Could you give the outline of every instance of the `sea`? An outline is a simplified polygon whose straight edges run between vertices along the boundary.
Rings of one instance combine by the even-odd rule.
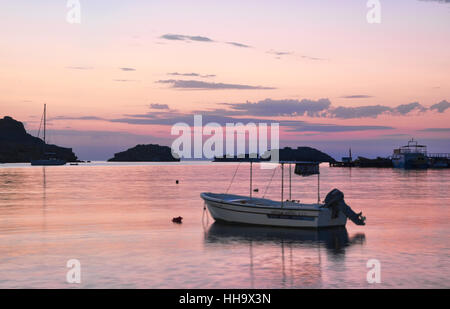
[[[312,230],[224,224],[214,221],[205,208],[200,192],[249,194],[249,165],[245,163],[182,162],[178,163],[125,163],[93,162],[76,165],[37,167],[26,164],[0,164],[0,288],[296,288],[450,288],[450,169],[406,170],[386,168],[335,168],[322,163],[319,190],[317,175],[308,177],[292,176],[291,197],[305,203],[315,203],[319,197],[322,201],[330,190],[337,188],[344,192],[346,204],[367,217],[365,226],[356,226],[349,220],[345,228]],[[253,172],[253,196],[280,200],[281,184],[281,169],[264,169],[254,163]],[[173,223],[172,218],[183,217],[182,224]],[[285,186],[289,176],[285,169]],[[285,187],[285,197],[290,190]]]

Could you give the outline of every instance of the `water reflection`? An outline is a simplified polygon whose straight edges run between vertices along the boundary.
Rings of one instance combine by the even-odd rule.
[[[247,244],[250,242],[280,244],[297,244],[309,247],[325,246],[331,254],[341,254],[345,253],[345,249],[350,246],[356,244],[364,245],[365,239],[365,234],[359,233],[349,237],[346,227],[329,228],[325,229],[298,229],[275,227],[269,227],[245,225],[238,225],[219,222],[214,222],[206,233],[205,238],[205,243],[218,243],[223,244],[236,243]]]
[[[317,287],[322,285],[323,278],[322,271],[326,266],[327,260],[333,260],[333,263],[344,263],[346,248],[356,244],[363,245],[365,241],[365,234],[357,234],[350,238],[345,227],[315,230],[311,229],[299,229],[242,225],[229,224],[218,222],[214,222],[205,233],[205,244],[211,246],[220,245],[221,249],[241,247],[248,247],[248,263],[249,267],[248,271],[250,287],[255,289],[255,283],[259,286],[265,279],[271,282],[278,281],[282,287]],[[324,248],[327,253],[328,259],[321,256]],[[280,252],[274,255],[276,251]]]

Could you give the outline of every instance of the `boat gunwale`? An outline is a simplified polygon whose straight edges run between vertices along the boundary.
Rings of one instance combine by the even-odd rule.
[[[206,201],[209,201],[235,206],[252,208],[256,208],[273,210],[296,211],[302,211],[319,212],[323,209],[319,208],[302,208],[302,206],[301,205],[309,206],[310,205],[319,205],[321,204],[298,204],[301,206],[294,208],[292,206],[288,206],[284,207],[280,205],[276,206],[251,204],[241,204],[236,202],[228,201],[223,199],[212,197],[208,194],[217,194],[215,193],[208,192],[204,192],[199,195]],[[245,196],[241,196],[235,195],[238,197],[246,198]],[[267,200],[270,201],[272,200]]]

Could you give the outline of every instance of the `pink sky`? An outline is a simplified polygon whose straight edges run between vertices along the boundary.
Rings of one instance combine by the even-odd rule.
[[[314,124],[331,124],[341,126],[378,126],[392,129],[333,132],[299,132],[282,134],[283,144],[318,146],[337,155],[345,150],[352,141],[388,141],[380,154],[390,153],[392,144],[403,144],[412,136],[429,142],[439,151],[449,151],[449,123],[450,108],[442,111],[429,108],[437,103],[450,101],[450,4],[433,1],[381,1],[381,24],[368,24],[366,1],[257,1],[230,1],[219,3],[209,1],[171,2],[111,1],[81,1],[81,24],[66,23],[66,1],[38,1],[15,1],[4,5],[0,17],[0,27],[4,29],[0,43],[0,101],[2,113],[24,122],[29,131],[37,130],[43,103],[47,103],[54,143],[72,147],[84,157],[106,158],[111,156],[99,150],[90,154],[88,149],[100,146],[91,132],[102,135],[102,145],[108,153],[121,150],[143,140],[171,144],[170,125],[138,125],[110,120],[127,118],[131,115],[164,112],[176,122],[176,115],[229,107],[220,103],[255,103],[267,99],[278,101],[307,99],[315,102],[322,98],[329,99],[331,111],[338,107],[363,107],[379,105],[395,110],[399,105],[417,102],[425,109],[403,114],[394,111],[371,116],[339,117],[332,113],[325,116],[289,115],[268,117],[249,113],[244,117],[253,119],[296,120]],[[215,85],[206,89],[176,89],[173,83],[157,83],[163,80],[193,80]],[[264,87],[276,89],[211,89],[218,83]],[[98,117],[103,120],[57,120],[56,118]],[[168,105],[169,110],[151,110],[150,104]],[[327,141],[345,141],[342,147],[333,146],[327,149]],[[196,73],[203,76],[167,75],[173,73]]]

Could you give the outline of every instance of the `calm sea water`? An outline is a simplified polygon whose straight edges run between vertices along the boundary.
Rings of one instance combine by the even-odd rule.
[[[367,217],[367,226],[359,227],[348,221],[347,228],[320,231],[224,225],[215,223],[203,211],[203,203],[199,196],[203,191],[225,192],[238,165],[229,163],[113,164],[96,162],[88,165],[49,167],[34,167],[18,164],[0,164],[0,288],[55,288],[62,287],[105,288],[409,288],[450,288],[450,170],[407,171],[390,169],[351,169],[322,166],[321,195],[336,187],[344,191],[346,202],[356,211],[362,210]],[[293,198],[308,202],[317,200],[317,177],[293,177]],[[229,192],[248,194],[249,165],[241,164]],[[67,262],[77,258],[81,264],[81,285],[66,283]],[[369,284],[366,279],[368,259],[378,259],[381,264],[381,284]],[[273,171],[254,168],[254,188],[259,188],[258,196],[263,195]],[[280,173],[278,169],[265,197],[278,199],[280,195]],[[183,224],[175,224],[170,221],[174,216],[183,216]]]

